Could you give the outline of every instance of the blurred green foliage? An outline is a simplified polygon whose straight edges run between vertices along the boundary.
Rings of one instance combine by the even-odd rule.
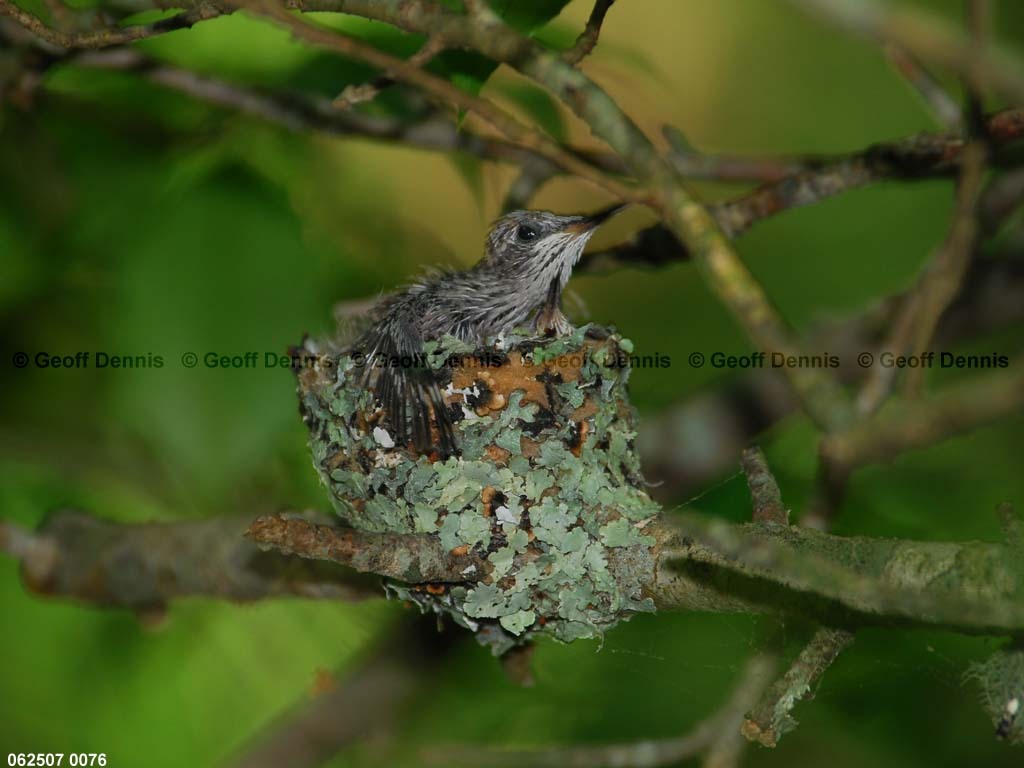
[[[49,74],[30,111],[8,103],[0,114],[0,415],[0,508],[4,517],[35,525],[49,509],[73,505],[118,520],[160,520],[327,505],[310,466],[289,371],[185,369],[182,353],[282,352],[304,334],[330,332],[332,304],[392,288],[427,264],[475,261],[488,221],[496,215],[511,170],[367,142],[288,133],[120,74],[61,67]],[[290,601],[237,607],[199,599],[173,605],[164,626],[148,632],[129,614],[40,601],[24,593],[14,565],[0,564],[3,613],[0,742],[5,751],[105,751],[114,766],[212,765],[234,753],[281,712],[307,696],[318,669],[345,671],[403,609],[382,601],[355,606]],[[871,46],[851,41],[768,0],[649,0],[616,4],[588,69],[653,133],[662,122],[677,124],[699,149],[754,153],[849,150],[935,127],[917,99]],[[598,643],[542,644],[536,659],[537,689],[513,689],[485,650],[469,646],[452,660],[402,732],[403,761],[413,762],[417,744],[458,741],[524,744],[632,739],[680,734],[721,702],[757,639],[757,622],[747,617],[665,615],[638,618]],[[774,751],[752,750],[751,765],[1020,765],[1020,754],[997,742],[961,671],[1000,641],[921,632],[869,631],[830,670],[814,702],[796,710],[801,726]],[[740,241],[740,251],[788,319],[802,329],[825,317],[852,313],[909,283],[943,233],[951,204],[951,183],[883,184],[765,222]],[[1019,418],[857,475],[839,525],[840,532],[942,539],[997,538],[995,503],[1024,500]],[[645,352],[671,355],[672,368],[635,371],[632,390],[645,420],[693,391],[726,383],[728,373],[685,366],[689,351],[745,353],[749,344],[688,263],[657,271],[630,271],[573,281],[595,321],[616,323]],[[138,44],[155,57],[242,83],[293,89],[330,97],[374,74],[364,66],[303,47],[266,23],[238,14]],[[588,139],[577,122],[522,79],[467,54],[446,54],[431,66],[460,83],[506,101],[559,138]],[[764,438],[788,504],[800,510],[814,477],[814,431],[796,416]],[[12,354],[79,351],[163,355],[161,369],[124,371],[12,369]],[[743,480],[732,475],[688,505],[737,520],[749,514]],[[379,25],[347,18],[336,23],[396,54],[410,55],[422,42]],[[536,203],[565,210],[595,205],[593,189],[560,180],[544,189]],[[590,3],[577,0],[537,34],[566,45],[585,20]],[[1000,2],[998,38],[1018,48],[1024,35],[1023,4]],[[363,108],[372,114],[403,114],[417,105],[396,91]],[[547,18],[528,3],[505,5],[519,27],[532,30]],[[1017,331],[979,347],[1019,356],[1023,336]],[[958,21],[960,2],[932,0],[923,4]],[[373,764],[375,752],[359,748],[336,764]],[[605,243],[643,220],[634,212],[603,239]],[[713,198],[739,189],[705,185]],[[792,625],[795,650],[806,628]]]

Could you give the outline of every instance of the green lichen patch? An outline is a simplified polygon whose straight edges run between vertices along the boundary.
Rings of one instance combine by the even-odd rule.
[[[456,424],[459,453],[457,457],[418,456],[405,446],[394,446],[371,394],[358,386],[358,371],[348,357],[339,355],[333,367],[299,373],[299,390],[303,416],[309,428],[313,461],[330,494],[336,510],[349,526],[364,530],[436,534],[446,549],[472,551],[486,562],[486,571],[465,584],[431,589],[391,582],[390,591],[427,609],[448,615],[498,652],[539,634],[566,641],[597,636],[637,611],[653,611],[653,604],[641,594],[640,586],[650,575],[652,538],[643,532],[658,510],[645,491],[633,443],[635,415],[627,399],[628,366],[620,364],[631,344],[606,330],[584,327],[563,338],[534,338],[525,333],[508,334],[477,350],[448,337],[428,345],[429,364],[442,374],[448,408],[460,417]]]
[[[981,689],[982,704],[992,720],[997,736],[1016,744],[1024,744],[1024,649],[1001,649],[983,662],[973,664],[967,674],[967,678],[976,680]]]

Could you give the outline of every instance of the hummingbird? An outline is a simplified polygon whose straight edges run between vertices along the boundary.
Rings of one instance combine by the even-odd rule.
[[[449,334],[467,343],[482,345],[486,339],[532,323],[538,334],[565,335],[573,328],[559,307],[562,293],[589,239],[600,225],[626,206],[616,205],[589,215],[561,215],[545,211],[522,210],[509,213],[495,221],[486,237],[484,257],[469,269],[434,273],[387,298],[371,310],[369,328],[351,345],[350,355],[358,356],[363,367],[359,383],[374,393],[396,445],[406,445],[410,438],[417,452],[424,453],[436,444],[444,458],[457,453],[453,419],[444,401],[436,374],[424,363],[424,342]],[[436,443],[431,426],[437,429]]]

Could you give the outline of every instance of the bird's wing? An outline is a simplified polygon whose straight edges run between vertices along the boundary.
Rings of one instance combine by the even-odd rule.
[[[406,444],[410,436],[417,452],[426,452],[433,446],[432,423],[437,427],[439,449],[443,456],[454,455],[456,448],[453,423],[441,393],[435,373],[426,365],[422,337],[404,312],[391,308],[375,326],[365,333],[353,347],[353,352],[361,352],[366,358],[361,384],[372,389],[383,408],[397,444]]]

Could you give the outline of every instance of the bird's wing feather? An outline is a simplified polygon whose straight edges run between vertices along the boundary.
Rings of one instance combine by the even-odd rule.
[[[405,444],[411,436],[416,451],[425,452],[433,446],[431,423],[437,426],[439,451],[445,456],[454,454],[456,449],[453,424],[439,387],[436,375],[425,363],[422,337],[405,313],[392,307],[390,311],[383,313],[380,321],[360,338],[353,347],[353,351],[362,353],[366,359],[361,383],[374,391],[383,408],[397,444]]]

